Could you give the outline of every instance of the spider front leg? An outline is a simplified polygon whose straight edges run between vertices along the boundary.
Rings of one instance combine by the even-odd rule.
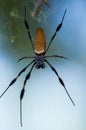
[[[28,79],[30,78],[31,74],[32,71],[36,63],[34,61],[34,63],[31,68],[29,72],[26,76],[24,82],[23,87],[20,94],[20,122],[21,126],[23,126],[22,123],[22,100],[24,96],[25,90],[25,86]]]
[[[74,106],[75,106],[75,104],[70,95],[66,88],[64,83],[60,76],[59,75],[54,67],[45,59],[45,62],[49,65],[52,70],[53,71],[54,71],[57,76],[59,80],[59,81],[64,88],[67,94],[71,101]]]
[[[47,48],[45,51],[45,53],[46,53],[54,39],[57,33],[58,32],[59,32],[62,26],[63,22],[67,9],[65,9],[65,11],[63,15],[62,19],[60,23],[57,27],[55,32],[51,38]]]
[[[33,42],[32,39],[30,31],[29,25],[26,19],[26,7],[25,5],[25,10],[24,23],[27,30],[30,41],[33,49],[34,50]]]

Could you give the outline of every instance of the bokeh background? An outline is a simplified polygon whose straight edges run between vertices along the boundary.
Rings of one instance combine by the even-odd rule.
[[[4,91],[9,84],[12,79],[16,77],[19,72],[27,63],[31,61],[30,59],[22,61],[18,63],[17,62],[18,59],[24,56],[33,56],[34,54],[25,28],[23,19],[24,17],[24,8],[27,4],[27,19],[29,23],[32,36],[33,40],[35,35],[35,31],[38,26],[42,26],[46,36],[47,46],[50,39],[61,19],[63,15],[65,8],[67,8],[67,12],[64,21],[63,25],[60,31],[57,35],[48,51],[47,55],[53,54],[57,54],[62,55],[68,57],[68,60],[54,58],[49,59],[49,61],[56,69],[62,78],[71,96],[75,103],[75,106],[73,106],[67,95],[58,80],[55,74],[51,70],[47,64],[45,69],[41,70],[34,69],[28,82],[27,81],[26,90],[23,101],[23,126],[21,129],[20,122],[20,101],[19,103],[20,92],[23,86],[23,82],[25,78],[25,76],[29,71],[29,69],[25,72],[0,100],[0,129],[3,130],[47,130],[86,130],[86,70],[86,0],[48,0],[50,8],[43,4],[40,12],[36,17],[32,17],[32,13],[37,0],[29,0],[25,1],[21,0],[0,0],[0,95]]]

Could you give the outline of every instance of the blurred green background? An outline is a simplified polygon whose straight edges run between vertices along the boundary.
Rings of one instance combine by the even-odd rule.
[[[32,17],[31,15],[34,9],[34,7],[38,0],[25,0],[27,1],[19,0],[0,0],[0,95],[4,91],[11,81],[27,63],[31,61],[30,59],[19,62],[21,63],[17,63],[18,59],[24,56],[33,56],[34,54],[24,24],[24,8],[27,4],[27,21],[29,22],[31,34],[34,41],[35,31],[38,26],[42,26],[46,36],[47,46],[50,39],[61,19],[63,15],[65,8],[67,8],[67,12],[64,21],[63,25],[60,31],[57,35],[48,51],[47,55],[53,54],[57,54],[62,55],[68,57],[68,60],[58,59],[54,58],[49,59],[49,61],[56,69],[62,78],[65,83],[68,90],[75,103],[75,107],[73,106],[63,88],[58,81],[56,76],[46,64],[45,70],[39,69],[41,70],[34,69],[28,82],[27,82],[25,95],[23,101],[23,126],[22,130],[65,130],[86,130],[86,82],[85,84],[86,78],[86,0],[48,0],[50,8],[43,4],[40,12],[36,17]],[[0,130],[21,130],[20,124],[19,115],[20,114],[19,103],[20,92],[23,86],[23,82],[25,78],[25,75],[29,72],[29,68],[7,92],[0,100]]]

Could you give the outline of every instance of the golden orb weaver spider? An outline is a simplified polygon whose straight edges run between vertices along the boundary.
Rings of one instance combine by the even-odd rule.
[[[9,88],[9,87],[13,85],[20,76],[23,72],[24,73],[29,66],[32,65],[30,70],[28,74],[26,76],[24,82],[23,87],[20,94],[20,123],[22,127],[22,100],[24,96],[25,90],[25,86],[28,79],[30,78],[32,70],[33,70],[34,66],[38,69],[43,68],[45,68],[45,61],[48,64],[51,69],[56,75],[57,76],[60,83],[62,85],[66,92],[73,105],[75,105],[75,104],[66,88],[64,83],[62,79],[59,75],[55,68],[48,62],[46,58],[54,57],[67,59],[66,57],[57,55],[53,55],[47,56],[45,55],[54,39],[58,31],[61,29],[63,22],[66,12],[66,9],[65,9],[62,19],[60,23],[57,27],[55,32],[52,36],[48,45],[46,49],[46,41],[43,29],[40,27],[36,29],[36,33],[35,37],[34,44],[33,43],[29,27],[29,25],[26,19],[26,5],[25,7],[25,11],[24,22],[26,30],[27,30],[31,45],[32,45],[33,50],[35,54],[35,56],[29,57],[30,56],[20,58],[18,61],[18,62],[24,59],[29,58],[33,58],[33,60],[19,72],[17,76],[13,79],[9,85],[5,90],[0,96],[0,98],[2,97]]]

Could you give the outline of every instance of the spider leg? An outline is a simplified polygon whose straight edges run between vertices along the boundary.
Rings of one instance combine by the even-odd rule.
[[[22,100],[24,96],[25,90],[25,86],[28,79],[30,78],[31,74],[32,71],[36,63],[34,63],[31,68],[29,72],[26,76],[24,82],[23,87],[20,94],[20,122],[21,126],[23,126],[22,123]]]
[[[25,72],[25,70],[36,60],[31,61],[26,67],[25,67],[20,71],[16,77],[16,78],[13,79],[9,85],[5,90],[0,96],[0,98],[4,95],[7,90],[13,85],[23,72]]]
[[[45,62],[49,65],[52,70],[53,71],[54,71],[57,76],[59,80],[59,81],[64,88],[67,94],[71,101],[74,106],[75,106],[75,104],[70,95],[65,86],[64,82],[63,81],[54,67],[45,59]]]
[[[63,56],[57,55],[52,55],[48,56],[44,56],[44,58],[50,58],[54,57],[59,58],[68,59],[68,58]]]
[[[33,43],[30,31],[29,25],[26,19],[26,5],[25,7],[25,11],[24,22],[26,29],[28,33],[29,38],[33,49],[34,49]]]
[[[60,32],[60,30],[62,26],[63,22],[67,9],[65,9],[65,11],[63,15],[62,19],[60,23],[57,27],[55,32],[51,38],[47,48],[45,52],[46,53],[50,46],[56,35],[59,30]]]
[[[25,56],[27,57],[23,57],[17,60],[19,61],[16,62],[19,62],[24,59],[31,58],[36,58],[32,56],[33,57]]]

